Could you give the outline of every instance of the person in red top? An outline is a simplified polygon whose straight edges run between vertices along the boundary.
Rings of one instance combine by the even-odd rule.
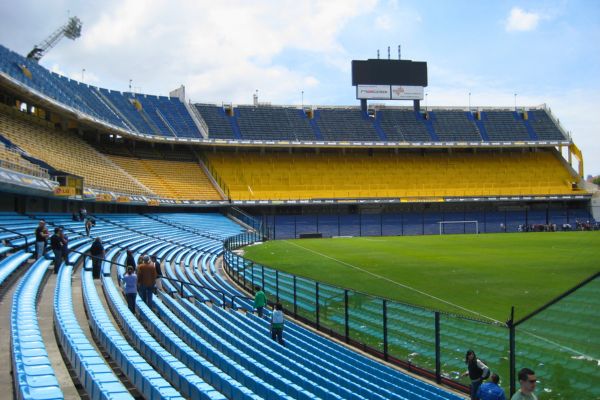
[[[155,266],[148,255],[144,255],[142,259],[142,263],[138,265],[137,271],[138,291],[142,300],[148,305],[148,307],[152,308],[152,297],[155,284],[156,284],[157,274]]]

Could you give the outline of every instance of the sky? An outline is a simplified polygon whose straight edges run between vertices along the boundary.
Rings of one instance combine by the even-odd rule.
[[[0,44],[24,55],[67,21],[69,16],[78,16],[83,22],[82,36],[75,41],[64,39],[41,60],[42,66],[75,79],[109,89],[127,91],[130,83],[135,92],[164,95],[183,84],[188,98],[194,102],[251,104],[253,94],[258,93],[259,101],[277,104],[334,105],[358,105],[355,90],[351,85],[351,60],[381,57],[387,58],[389,45],[392,58],[398,58],[398,46],[401,45],[401,58],[428,62],[429,86],[425,89],[429,106],[473,106],[525,107],[546,104],[584,153],[585,175],[600,175],[600,0],[521,1],[403,0],[293,0],[235,1],[121,0],[85,1],[63,0],[21,0],[17,2],[0,1]]]

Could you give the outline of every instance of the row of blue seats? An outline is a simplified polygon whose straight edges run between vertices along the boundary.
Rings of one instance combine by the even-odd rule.
[[[0,286],[2,286],[7,279],[20,267],[22,266],[24,262],[30,258],[32,254],[25,251],[26,250],[21,250],[7,257],[0,262]],[[7,247],[8,251],[13,248]]]
[[[128,391],[87,338],[84,333],[76,318],[73,307],[71,279],[72,279],[73,267],[81,256],[77,253],[71,253],[68,264],[63,264],[60,268],[56,283],[54,299],[54,315],[57,337],[65,355],[83,388],[92,400],[109,399],[133,399]],[[89,250],[91,243],[78,248],[78,251],[85,252]]]
[[[31,267],[21,280],[14,293],[10,319],[11,329],[11,358],[16,396],[18,400],[55,399],[63,399],[64,396],[52,367],[42,336],[37,317],[37,301],[41,286],[51,261],[40,257]]]

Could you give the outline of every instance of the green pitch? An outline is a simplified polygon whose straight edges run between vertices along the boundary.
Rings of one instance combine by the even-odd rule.
[[[508,319],[511,306],[515,306],[516,319],[524,316],[575,285],[600,269],[600,232],[555,232],[551,233],[530,233],[350,238],[289,240],[275,241],[245,248],[245,256],[261,264],[294,274],[337,286],[421,306],[465,315],[504,321]]]

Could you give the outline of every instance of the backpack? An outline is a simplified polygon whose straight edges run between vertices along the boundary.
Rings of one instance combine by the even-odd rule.
[[[491,374],[491,371],[488,367],[486,372],[486,370],[484,370],[484,372],[481,377],[482,380],[485,380],[489,378]]]

